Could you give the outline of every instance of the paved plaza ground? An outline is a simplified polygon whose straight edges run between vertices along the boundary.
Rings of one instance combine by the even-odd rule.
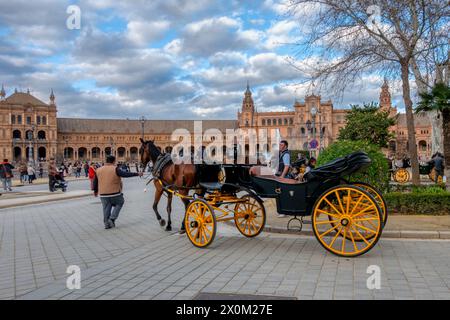
[[[324,250],[314,237],[264,233],[253,239],[244,238],[231,225],[219,224],[217,236],[212,245],[206,249],[194,248],[185,235],[179,236],[176,231],[169,233],[160,228],[152,211],[153,188],[144,193],[145,183],[141,178],[125,179],[126,203],[117,222],[117,229],[103,230],[101,206],[98,198],[88,197],[0,210],[0,299],[192,299],[201,293],[215,293],[271,295],[301,299],[450,299],[450,240],[381,239],[376,247],[363,256],[355,258],[340,258]],[[78,265],[81,269],[81,290],[66,289],[66,270],[69,265]],[[381,289],[368,290],[366,281],[369,276],[366,272],[369,265],[378,265],[381,270]],[[183,211],[182,203],[176,198],[173,210],[174,229],[179,229]],[[71,183],[72,190],[88,189],[88,180]],[[160,205],[160,210],[165,217],[165,198]],[[37,185],[26,190],[39,190]]]

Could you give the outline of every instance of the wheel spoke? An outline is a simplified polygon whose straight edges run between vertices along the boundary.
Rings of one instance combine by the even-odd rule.
[[[336,225],[329,229],[324,233],[319,236],[321,238],[322,238],[327,234],[334,230],[338,227],[339,227],[339,224]]]
[[[362,235],[357,229],[352,226],[350,227],[353,228],[362,240],[368,245],[370,245],[370,243],[366,240],[364,236],[362,236]]]
[[[342,236],[343,237],[342,241],[342,245],[341,250],[343,252],[345,252],[345,248],[346,236],[347,228],[344,228],[344,232]]]
[[[332,214],[321,209],[315,209],[319,212],[325,214],[334,218],[338,218],[339,220],[339,216],[338,216],[334,214]]]
[[[356,243],[354,239],[353,233],[351,232],[349,232],[350,236],[351,239],[356,253],[357,250],[358,252],[358,249]]]
[[[372,203],[372,205],[366,208],[361,211],[360,211],[356,214],[351,217],[354,218],[358,216],[359,216],[365,212],[369,209],[371,208],[375,208],[375,207]]]
[[[316,221],[316,225],[327,224],[332,224],[340,221],[338,220],[331,220],[333,221],[329,220],[326,220],[317,222]]]
[[[330,244],[328,245],[331,247],[332,247],[335,241],[339,235],[341,231],[343,228],[343,227],[341,228],[337,231],[335,236],[333,238]]]
[[[329,205],[334,209],[332,210],[334,210],[339,214],[337,215],[342,215],[342,213],[337,210],[333,204],[325,197],[324,199],[328,204]]]
[[[364,195],[361,195],[358,200],[357,202],[353,207],[351,213],[350,211],[350,215],[352,215],[354,211],[357,207],[362,199],[363,199]]]
[[[350,189],[348,189],[347,196],[346,212],[347,215],[349,212],[350,203],[351,201],[350,202],[351,198],[351,193]]]
[[[341,211],[342,209],[341,214],[344,214],[345,212],[345,210],[344,209],[341,201],[339,192],[336,189],[335,193],[340,207]]]
[[[369,232],[376,234],[377,232],[371,229],[359,224],[355,223],[353,224],[356,226],[357,226],[362,229]]]

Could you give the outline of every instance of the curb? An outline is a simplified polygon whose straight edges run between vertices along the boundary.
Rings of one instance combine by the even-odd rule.
[[[450,239],[450,231],[424,231],[416,230],[418,231],[408,230],[397,230],[399,231],[391,230],[387,230],[382,232],[382,238],[401,239]],[[281,234],[290,234],[299,235],[314,236],[313,230],[303,230],[300,232],[296,230],[289,230],[281,228],[266,226],[264,229],[265,232]]]
[[[20,183],[15,185],[12,185],[13,188],[23,187],[37,185],[43,185],[48,184],[48,180],[46,181],[42,182],[34,182],[31,184],[27,184],[29,183],[24,184]],[[82,177],[84,178],[72,179],[66,179],[66,181],[70,183],[70,182],[74,182],[79,181],[89,180],[89,178]]]
[[[52,202],[64,200],[69,200],[73,199],[80,198],[92,195],[93,194],[89,193],[87,194],[83,194],[73,195],[65,197],[61,197],[52,199],[43,199],[31,201],[24,203],[15,203],[11,204],[3,205],[0,204],[0,210],[5,209],[17,207],[32,205],[37,204]]]

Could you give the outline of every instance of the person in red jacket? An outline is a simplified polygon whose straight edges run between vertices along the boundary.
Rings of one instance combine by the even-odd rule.
[[[96,168],[92,162],[91,165],[89,167],[88,171],[88,175],[90,182],[90,186],[91,190],[94,190],[94,186],[93,183],[95,176],[95,172]]]

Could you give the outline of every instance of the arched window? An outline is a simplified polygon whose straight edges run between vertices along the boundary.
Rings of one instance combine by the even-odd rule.
[[[43,140],[47,139],[46,138],[46,134],[45,131],[42,131],[42,130],[38,132],[38,139]]]
[[[282,125],[282,120],[280,117],[278,120],[278,125]]]
[[[13,133],[13,139],[21,139],[21,131],[19,130],[14,130]]]
[[[288,123],[288,121],[285,117],[284,119],[284,125],[287,125]]]
[[[305,135],[305,128],[303,127],[301,127],[301,134],[304,135]]]
[[[42,119],[42,123],[43,125],[47,125],[46,116],[43,116]]]
[[[33,138],[33,134],[32,130],[28,130],[27,132],[26,130],[26,139],[28,140],[32,140]]]
[[[21,160],[22,152],[21,148],[19,147],[14,147],[14,161],[18,161]]]
[[[289,120],[289,124],[292,125],[293,123],[293,118],[290,118]]]
[[[126,153],[126,149],[123,147],[120,147],[117,149],[118,155],[119,158],[124,158]]]
[[[46,148],[44,147],[39,147],[38,150],[38,158],[41,162],[42,161],[46,160],[47,155]]]
[[[265,119],[262,119],[262,125],[265,126],[266,124],[266,123]]]
[[[138,149],[135,147],[131,147],[130,150],[130,154],[131,160],[136,161],[138,158]]]
[[[86,160],[87,156],[87,149],[83,147],[82,147],[78,149],[78,159],[82,160]]]
[[[74,155],[74,149],[70,147],[64,149],[64,158],[67,159],[73,159]]]
[[[270,126],[271,124],[271,119],[268,119],[267,121],[267,125]]]
[[[422,140],[420,141],[419,142],[419,150],[423,152],[426,152],[427,150],[427,145],[426,141]]]
[[[93,149],[92,147],[91,153],[91,157],[92,159],[96,159],[100,158],[100,148],[96,147],[94,147]]]

